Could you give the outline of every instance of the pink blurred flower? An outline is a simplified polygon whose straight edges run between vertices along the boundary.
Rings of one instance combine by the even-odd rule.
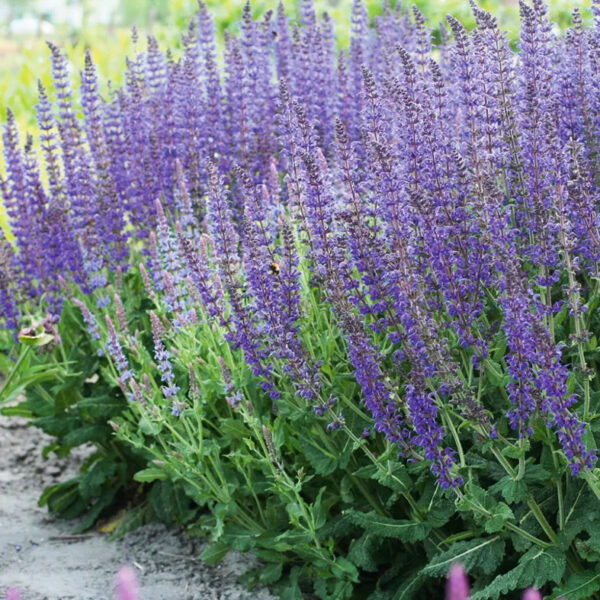
[[[127,566],[123,566],[117,574],[116,579],[117,600],[138,600],[138,588],[137,579],[134,570]]]
[[[21,596],[19,590],[15,588],[10,587],[6,589],[6,597],[5,595],[6,600],[20,600]]]
[[[526,589],[524,593],[523,592],[522,600],[543,600],[542,597],[541,593],[537,590],[533,588],[530,588]]]
[[[467,576],[462,565],[458,563],[452,566],[449,572],[446,584],[446,600],[467,600],[469,597],[469,585]]]

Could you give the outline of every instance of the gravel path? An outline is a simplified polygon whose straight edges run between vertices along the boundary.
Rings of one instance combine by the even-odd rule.
[[[66,479],[82,459],[82,454],[63,461],[51,455],[48,459],[41,458],[41,450],[48,440],[39,430],[28,427],[23,419],[0,417],[0,598],[4,598],[5,587],[14,586],[22,590],[23,600],[113,600],[114,575],[119,566],[128,563],[137,573],[143,600],[275,600],[266,590],[247,591],[235,580],[251,562],[251,558],[232,552],[218,565],[211,567],[203,564],[197,557],[202,548],[159,524],[147,525],[115,542],[109,542],[106,536],[94,532],[70,542],[66,536],[73,531],[75,524],[54,519],[36,504],[44,485]]]

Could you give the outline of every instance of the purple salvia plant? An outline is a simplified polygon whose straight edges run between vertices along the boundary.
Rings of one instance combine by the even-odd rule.
[[[318,358],[306,355],[304,292],[317,293],[340,327],[347,344],[348,357],[377,432],[429,462],[442,486],[460,482],[447,439],[448,402],[484,436],[505,418],[517,437],[528,437],[541,416],[555,432],[573,473],[586,472],[595,460],[593,449],[585,447],[586,418],[566,382],[576,368],[587,377],[588,305],[600,273],[598,186],[600,123],[600,9],[593,3],[594,26],[586,28],[584,15],[575,10],[570,30],[563,36],[554,32],[542,0],[522,4],[519,49],[515,54],[495,19],[472,2],[476,27],[470,32],[451,16],[432,57],[432,36],[421,14],[387,6],[371,28],[362,1],[352,3],[350,50],[336,52],[332,20],[318,18],[311,0],[301,2],[299,23],[292,25],[282,6],[257,21],[245,7],[239,37],[229,34],[222,63],[218,55],[213,22],[204,3],[182,39],[182,55],[162,51],[154,38],[127,60],[124,86],[102,97],[94,65],[88,54],[76,98],[64,55],[50,43],[55,93],[49,95],[40,85],[37,108],[43,165],[38,163],[31,140],[21,140],[11,113],[3,130],[4,173],[0,178],[0,189],[15,241],[14,251],[3,243],[0,300],[3,323],[17,330],[21,301],[58,313],[62,304],[59,275],[106,305],[111,272],[127,273],[130,252],[143,243],[149,272],[141,273],[155,307],[167,308],[175,327],[193,324],[198,316],[222,327],[274,399],[276,377],[284,376],[320,412],[334,413],[319,380]],[[478,400],[477,379],[485,392],[492,359],[507,379],[507,405]],[[125,388],[132,376],[126,356],[109,326],[108,345]],[[567,341],[578,348],[576,361],[557,341]],[[507,347],[500,359],[491,357],[498,340]],[[562,306],[567,313],[560,328],[553,323]],[[99,335],[84,312],[92,337]]]
[[[107,314],[105,318],[107,327],[107,338],[106,347],[109,355],[114,362],[120,379],[124,384],[133,377],[129,362],[124,353],[123,348],[118,338],[117,332],[112,321]]]
[[[175,383],[175,378],[170,359],[170,353],[165,347],[163,339],[165,335],[165,330],[155,312],[151,310],[150,315],[154,345],[154,357],[156,361],[158,372],[164,385],[162,387],[163,394],[168,400],[172,400],[172,415],[179,416],[181,411],[180,406],[176,399],[179,388]]]

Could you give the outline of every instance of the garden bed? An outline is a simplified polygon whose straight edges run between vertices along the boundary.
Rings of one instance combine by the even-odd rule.
[[[85,448],[66,461],[51,455],[45,460],[40,453],[51,438],[28,426],[24,419],[0,417],[0,565],[0,591],[9,585],[21,589],[23,600],[113,600],[112,588],[115,572],[121,564],[128,563],[137,571],[141,596],[145,600],[179,599],[186,600],[266,600],[273,597],[264,590],[246,591],[235,579],[253,562],[251,557],[232,552],[220,564],[210,567],[201,562],[198,556],[203,544],[193,542],[161,524],[149,524],[114,542],[109,541],[108,535],[93,531],[73,536],[77,522],[58,520],[49,516],[46,509],[37,506],[40,490],[75,473],[86,454]]]

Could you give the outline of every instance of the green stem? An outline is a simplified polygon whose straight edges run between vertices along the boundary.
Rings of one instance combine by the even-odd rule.
[[[514,469],[507,460],[498,449],[492,446],[490,449],[500,464],[505,470],[510,477],[516,480],[517,475]]]
[[[521,436],[518,441],[519,448],[521,449],[521,453],[519,459],[518,471],[515,480],[519,481],[524,478],[526,466],[525,457],[524,446],[525,440]]]
[[[18,359],[14,366],[9,373],[0,390],[0,404],[5,391],[17,372],[20,366],[25,358],[29,353],[32,347],[28,346],[24,346],[24,349]]]
[[[527,494],[527,503],[529,507],[534,515],[536,519],[544,531],[553,544],[556,544],[557,540],[557,536],[544,515],[539,506],[531,494]]]
[[[507,521],[503,526],[524,538],[545,549],[550,548],[552,545],[532,535],[525,530],[511,522]],[[492,517],[493,515],[491,512],[467,499],[464,495],[457,487],[453,489],[460,500],[469,504],[474,511],[486,517]]]
[[[459,463],[461,468],[464,468],[466,465],[463,448],[456,429],[452,420],[451,416],[443,409],[442,415],[445,423],[450,431],[455,443],[459,458]]]
[[[564,500],[562,481],[563,479],[559,478],[556,485],[557,489],[558,511],[558,523],[559,529],[561,532],[564,528],[565,523]],[[559,471],[558,459],[555,452],[553,447],[551,453],[554,467],[557,472]]]
[[[541,547],[545,549],[552,547],[552,545],[530,534],[525,530],[510,522],[506,522],[505,527],[516,533],[520,535],[524,538]]]

